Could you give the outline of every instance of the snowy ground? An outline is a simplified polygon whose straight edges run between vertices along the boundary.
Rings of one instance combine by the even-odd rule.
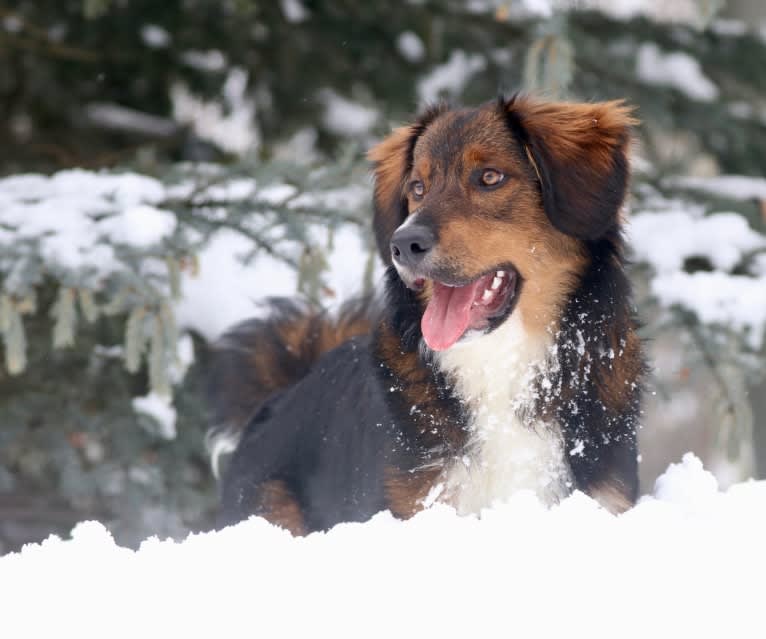
[[[403,523],[382,512],[367,524],[344,524],[324,533],[297,539],[257,518],[216,533],[194,535],[180,543],[149,539],[136,552],[116,546],[103,526],[94,522],[80,524],[67,542],[54,538],[0,559],[0,599],[3,605],[3,637],[126,637],[297,636],[458,636],[709,637],[763,637],[762,592],[754,585],[766,569],[766,482],[739,484],[723,493],[695,457],[688,455],[659,479],[652,494],[623,516],[613,517],[579,492],[548,511],[527,493],[484,512],[481,518],[459,517],[447,506],[436,506]]]

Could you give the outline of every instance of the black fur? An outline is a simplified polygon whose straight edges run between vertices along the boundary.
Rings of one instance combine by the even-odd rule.
[[[412,352],[418,349],[422,337],[420,321],[423,312],[422,304],[412,290],[408,289],[399,277],[395,269],[392,265],[386,270],[385,279],[385,286],[386,298],[390,327],[400,337],[402,350],[408,352]]]
[[[225,526],[249,516],[258,500],[260,484],[272,480],[281,480],[288,486],[300,505],[306,530],[322,530],[342,521],[362,521],[387,507],[383,487],[383,469],[401,454],[394,426],[396,419],[390,407],[386,389],[380,384],[368,337],[353,339],[322,357],[307,376],[294,385],[268,400],[249,423],[224,477],[220,523]]]
[[[556,228],[563,232],[583,240],[595,240],[614,230],[617,224],[616,214],[624,198],[628,182],[628,169],[624,154],[621,148],[615,150],[612,155],[612,168],[604,177],[591,171],[586,163],[573,163],[562,166],[550,152],[543,141],[530,144],[530,150],[539,171],[544,206],[549,218]]]
[[[275,378],[281,377],[293,384],[306,375],[319,355],[309,352],[311,340],[307,339],[301,350],[287,349],[279,333],[279,327],[285,324],[303,320],[311,311],[307,304],[286,298],[274,298],[268,301],[269,312],[268,317],[251,319],[232,327],[214,347],[214,355],[208,368],[207,394],[214,428],[242,430],[259,404],[275,391]],[[273,366],[267,380],[253,364],[254,354],[268,349]],[[316,329],[308,329],[308,334],[315,333]]]
[[[590,244],[592,261],[579,286],[573,294],[564,312],[557,340],[557,348],[560,368],[553,386],[560,396],[549,399],[555,411],[556,420],[562,427],[566,451],[583,451],[569,455],[569,462],[577,488],[588,494],[591,490],[608,484],[616,488],[632,502],[639,493],[637,433],[640,417],[641,381],[647,369],[641,354],[635,355],[636,381],[630,381],[623,400],[617,407],[604,400],[598,389],[614,384],[614,360],[626,354],[619,352],[637,326],[630,304],[630,284],[623,269],[621,239],[616,231],[604,239]]]

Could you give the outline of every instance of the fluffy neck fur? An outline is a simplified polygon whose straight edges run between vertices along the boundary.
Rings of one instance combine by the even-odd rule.
[[[519,490],[531,490],[547,504],[555,503],[570,491],[571,484],[570,473],[563,454],[562,436],[557,424],[544,422],[537,417],[535,408],[537,381],[544,378],[553,361],[554,336],[550,333],[532,337],[525,329],[519,314],[515,314],[493,332],[470,339],[434,356],[435,362],[465,406],[468,431],[466,453],[450,465],[443,479],[439,499],[453,504],[460,513],[478,513],[496,501],[503,501]]]

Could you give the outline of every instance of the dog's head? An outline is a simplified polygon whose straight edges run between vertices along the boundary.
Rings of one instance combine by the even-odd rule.
[[[631,110],[620,102],[586,104],[538,102],[525,96],[468,109],[431,108],[413,124],[398,129],[368,153],[375,169],[374,230],[382,259],[395,267],[407,287],[420,291],[426,306],[420,326],[427,344],[434,350],[446,350],[469,332],[489,332],[501,324],[513,313],[519,313],[527,330],[544,330],[551,326],[587,265],[592,243],[619,230],[619,211],[627,186]]]

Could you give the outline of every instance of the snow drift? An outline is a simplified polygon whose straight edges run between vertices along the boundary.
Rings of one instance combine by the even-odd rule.
[[[8,637],[267,636],[561,636],[615,637],[762,636],[761,594],[754,581],[766,571],[766,482],[748,482],[720,493],[715,479],[692,454],[659,477],[653,493],[624,515],[612,516],[580,492],[547,511],[531,494],[521,493],[476,517],[458,517],[451,508],[436,505],[404,523],[383,512],[366,524],[346,524],[299,539],[257,517],[219,532],[193,535],[181,543],[148,539],[137,552],[117,546],[101,523],[89,522],[78,525],[67,542],[54,537],[0,559],[0,599],[3,603],[3,635]]]

